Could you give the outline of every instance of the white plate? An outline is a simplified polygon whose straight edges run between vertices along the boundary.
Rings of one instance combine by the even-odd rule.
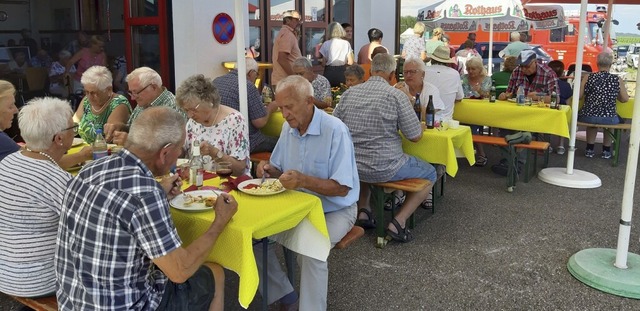
[[[81,138],[74,138],[72,144],[73,147],[78,146],[84,143],[84,140]]]
[[[282,189],[278,191],[266,193],[257,193],[245,190],[244,188],[250,185],[258,185],[262,182],[260,178],[257,179],[252,179],[241,182],[238,186],[238,190],[244,193],[245,193],[258,196],[267,196],[277,194],[285,191],[287,189]],[[265,178],[265,183],[269,182],[273,182],[277,180],[276,178]]]
[[[170,205],[174,208],[186,211],[201,211],[212,210],[214,207],[208,207],[203,203],[194,203],[187,205],[184,204],[184,194],[180,194],[170,201]],[[217,195],[214,191],[210,190],[197,190],[193,191],[187,192],[187,194],[194,196],[212,197],[217,197]]]
[[[510,102],[516,103],[516,101],[517,103],[516,98],[508,98],[510,99],[506,99]]]

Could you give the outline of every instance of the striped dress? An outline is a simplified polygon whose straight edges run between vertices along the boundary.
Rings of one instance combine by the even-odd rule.
[[[38,160],[26,157],[19,151],[6,157],[0,164],[0,234],[0,292],[12,295],[27,297],[34,297],[56,293],[55,274],[53,257],[55,252],[59,215],[67,182],[71,179],[71,175],[48,160]]]

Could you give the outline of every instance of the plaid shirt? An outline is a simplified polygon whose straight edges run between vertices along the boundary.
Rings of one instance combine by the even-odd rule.
[[[239,103],[238,74],[237,69],[230,72],[213,80],[213,83],[218,90],[221,97],[221,103],[238,111],[240,111]],[[247,81],[248,113],[250,121],[261,118],[267,115],[267,111],[262,101],[261,94],[252,82]],[[265,139],[264,134],[249,121],[249,137],[250,149],[261,144]]]
[[[537,71],[532,81],[530,81],[519,66],[512,72],[506,92],[511,93],[514,97],[520,85],[524,85],[525,95],[528,95],[530,91],[536,93],[541,92],[549,95],[553,92],[559,93],[558,79],[554,71],[546,65],[539,62],[537,64]]]
[[[342,94],[340,102],[332,114],[343,121],[350,129],[355,149],[356,159],[360,180],[367,182],[381,182],[388,181],[407,162],[408,156],[402,152],[402,143],[398,128],[407,138],[415,138],[420,136],[422,132],[422,127],[406,95],[401,91],[389,85],[387,81],[377,76],[373,76],[364,83],[350,88]]]
[[[181,243],[170,214],[166,194],[140,159],[125,149],[121,153],[92,162],[70,181],[63,200],[58,231],[57,246],[54,263],[57,281],[57,297],[59,310],[155,310],[161,301],[167,278],[161,271],[155,269],[151,260],[165,255],[180,247]]]
[[[186,121],[188,119],[185,112],[177,107],[176,102],[175,96],[169,91],[165,88],[163,92],[146,108],[151,107],[168,107],[173,109],[177,111],[182,114]],[[145,108],[138,105],[132,112],[128,122],[129,127],[133,122]]]

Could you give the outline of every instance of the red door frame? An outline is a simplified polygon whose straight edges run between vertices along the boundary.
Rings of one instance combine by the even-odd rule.
[[[171,88],[173,82],[170,75],[169,53],[170,47],[168,46],[169,42],[168,20],[167,5],[168,0],[157,0],[158,6],[158,16],[142,17],[131,17],[130,6],[131,2],[136,0],[125,0],[124,7],[125,44],[125,53],[127,60],[127,71],[130,72],[134,69],[133,66],[132,33],[131,29],[133,26],[154,25],[158,26],[159,31],[160,61],[160,71],[159,73],[162,78],[163,83],[166,87]]]

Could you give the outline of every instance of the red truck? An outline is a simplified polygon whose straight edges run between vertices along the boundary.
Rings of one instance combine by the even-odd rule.
[[[528,33],[528,42],[533,45],[541,45],[544,50],[554,59],[563,61],[570,74],[575,66],[577,45],[578,45],[578,33],[580,18],[579,16],[566,16],[567,26],[557,29],[545,30],[530,29]],[[597,56],[603,49],[603,31],[607,15],[605,11],[600,10],[597,12],[587,12],[587,32],[584,39],[585,40],[583,62],[585,69],[588,67],[594,71],[597,69],[596,60]],[[451,40],[452,45],[461,45],[466,39],[468,34],[449,32],[448,34]],[[489,41],[489,33],[479,29],[476,33],[476,42]],[[501,32],[499,33],[494,33],[494,42],[509,41],[509,33]],[[608,40],[608,47],[612,48],[612,41]]]

